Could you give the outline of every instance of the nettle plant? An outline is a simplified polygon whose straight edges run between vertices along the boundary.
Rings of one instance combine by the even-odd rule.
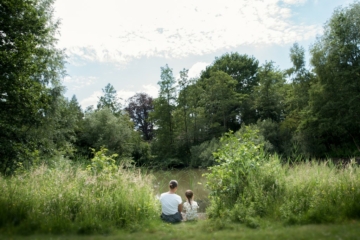
[[[115,158],[119,155],[117,154],[113,154],[109,156],[106,155],[107,151],[109,150],[104,147],[100,147],[102,148],[98,151],[92,148],[91,149],[94,155],[94,156],[91,160],[91,164],[87,166],[87,170],[91,172],[95,175],[104,174],[110,174],[110,175],[114,173],[118,170],[118,166],[116,164]]]
[[[263,150],[264,140],[258,133],[258,131],[247,126],[244,126],[242,130],[235,134],[231,132],[225,134],[220,140],[221,146],[214,154],[214,156],[218,165],[209,168],[210,173],[206,174],[208,180],[207,184],[212,193],[210,197],[215,198],[219,197],[223,203],[231,205],[235,203],[239,195],[243,193],[244,189],[248,184],[250,175],[254,172],[258,170],[265,158],[265,155]]]

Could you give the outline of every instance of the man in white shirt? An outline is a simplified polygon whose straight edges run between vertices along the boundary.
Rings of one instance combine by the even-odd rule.
[[[161,219],[167,222],[174,223],[180,222],[182,221],[182,217],[181,213],[182,209],[182,200],[180,196],[176,194],[178,183],[176,180],[171,180],[169,183],[169,191],[161,194],[160,199],[162,210]]]

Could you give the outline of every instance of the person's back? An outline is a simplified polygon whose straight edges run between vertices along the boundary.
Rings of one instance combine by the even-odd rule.
[[[191,190],[187,190],[185,193],[187,200],[183,205],[185,213],[185,219],[188,221],[193,220],[197,220],[198,218],[198,216],[197,211],[199,207],[196,201],[193,200],[194,195],[192,191]]]
[[[169,188],[170,188],[169,192],[163,193],[161,194],[160,199],[162,210],[161,219],[162,219],[167,222],[174,223],[183,221],[182,220],[182,216],[180,213],[182,210],[182,200],[180,196],[175,193],[177,189],[177,181],[175,180],[171,180],[169,184]]]
[[[180,196],[174,193],[170,193],[166,192],[167,193],[162,193],[160,197],[160,200],[162,208],[162,213],[164,213],[166,215],[171,215],[176,214],[177,211],[178,213],[178,205],[181,204],[182,200]]]
[[[185,214],[185,219],[190,221],[191,220],[197,220],[198,218],[198,214],[197,212],[199,207],[196,201],[191,201],[191,205],[189,202],[185,202],[183,206],[184,206]]]

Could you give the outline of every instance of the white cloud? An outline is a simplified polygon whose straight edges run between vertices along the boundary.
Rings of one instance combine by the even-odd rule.
[[[61,33],[59,46],[67,48],[67,53],[74,58],[92,61],[120,63],[126,63],[132,59],[147,56],[158,56],[172,58],[179,58],[191,55],[200,55],[210,53],[222,49],[227,49],[246,44],[251,44],[256,46],[274,44],[285,44],[308,39],[313,37],[320,32],[322,26],[295,24],[290,21],[292,14],[289,4],[297,4],[302,3],[306,0],[231,0],[225,1],[215,0],[211,1],[201,0],[196,1],[192,0],[175,1],[161,0],[146,1],[140,0],[105,0],[101,1],[89,0],[85,1],[59,0],[55,4],[56,15],[62,19]]]
[[[148,94],[149,95],[154,98],[158,97],[159,89],[159,87],[157,86],[151,85],[153,84],[149,84],[147,85],[142,85],[143,91],[144,92]]]
[[[94,76],[86,76],[88,77],[82,76],[66,76],[63,81],[68,87],[69,85],[71,90],[76,90],[86,86],[89,86],[93,84],[97,81],[98,78]]]
[[[133,96],[138,92],[142,92],[146,93],[155,99],[158,95],[159,87],[151,84],[147,84],[149,85],[142,85],[142,89],[138,90],[140,91],[126,90],[127,89],[116,90],[117,92],[117,96],[119,99],[122,106],[125,106],[128,99]],[[93,105],[96,108],[98,101],[101,96],[103,96],[103,92],[101,91],[94,91],[91,95],[91,96],[80,101],[80,105],[81,105],[83,109],[85,109],[89,106]]]
[[[190,78],[198,78],[200,76],[201,72],[202,71],[206,69],[206,67],[210,65],[210,63],[202,62],[198,62],[196,63],[189,69],[188,76]]]
[[[302,4],[306,2],[308,0],[282,0],[284,3],[289,4]]]
[[[134,95],[135,95],[135,91],[123,90],[124,89],[117,91],[117,95],[120,99],[120,103],[122,104],[123,107],[125,105],[127,100]]]
[[[102,95],[102,92],[100,91],[95,91],[90,97],[86,98],[81,101],[80,100],[80,105],[81,105],[83,109],[85,109],[89,106],[93,105],[95,108],[99,99]]]

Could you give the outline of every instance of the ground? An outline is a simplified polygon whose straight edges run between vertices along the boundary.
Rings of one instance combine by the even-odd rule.
[[[264,221],[259,229],[252,229],[240,224],[226,223],[224,229],[218,229],[218,224],[214,224],[207,220],[195,222],[185,222],[173,225],[161,222],[155,222],[150,224],[145,228],[140,227],[125,231],[115,231],[110,234],[102,235],[50,235],[8,236],[0,235],[0,239],[39,240],[59,240],[66,239],[73,240],[77,239],[102,240],[135,239],[161,239],[168,240],[195,239],[199,240],[204,239],[264,239],[268,240],[277,239],[337,239],[360,239],[360,221],[350,221],[339,224],[324,224],[314,225],[292,226],[284,226],[283,224]]]

